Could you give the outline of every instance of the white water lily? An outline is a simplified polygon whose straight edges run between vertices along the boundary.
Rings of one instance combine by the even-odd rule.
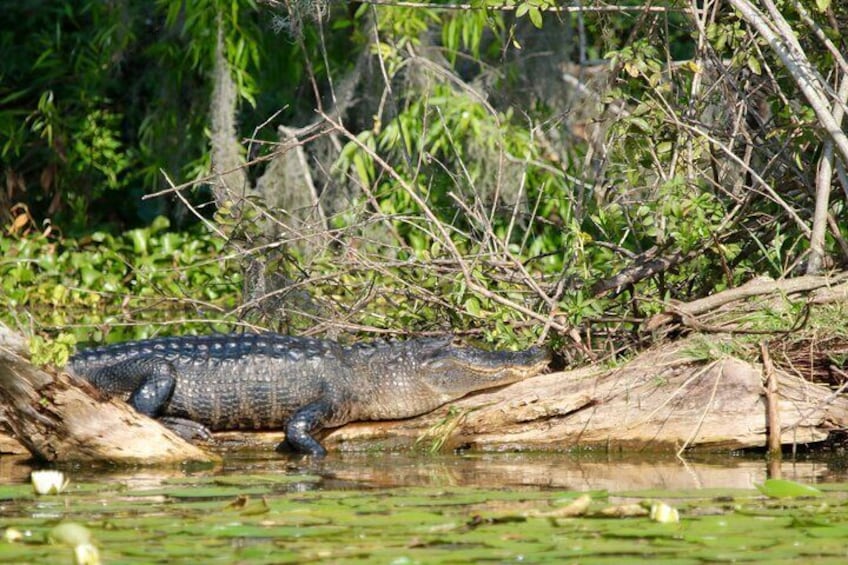
[[[3,538],[5,542],[12,543],[22,541],[25,535],[19,530],[15,528],[9,527],[4,530]]]
[[[66,477],[61,471],[49,470],[44,470],[40,471],[33,471],[31,474],[31,481],[35,492],[40,495],[55,494],[61,493],[65,489],[69,483],[70,479]]]
[[[655,521],[661,523],[678,523],[680,519],[678,510],[675,508],[663,502],[656,502],[651,505],[650,512],[650,518]]]
[[[99,553],[96,547],[89,543],[83,543],[74,547],[75,563],[78,565],[100,565],[101,563]]]
[[[47,539],[50,543],[61,544],[72,547],[74,552],[74,563],[77,565],[101,565],[99,553],[92,540],[92,534],[86,527],[80,524],[72,522],[64,522],[53,527],[47,534]]]

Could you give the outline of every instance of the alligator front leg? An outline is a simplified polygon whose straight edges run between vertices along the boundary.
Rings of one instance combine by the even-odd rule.
[[[318,400],[303,407],[293,413],[286,426],[286,439],[276,448],[283,451],[287,444],[292,449],[318,457],[326,456],[326,450],[311,434],[323,428],[325,423],[330,419],[332,412],[331,404],[326,400]]]

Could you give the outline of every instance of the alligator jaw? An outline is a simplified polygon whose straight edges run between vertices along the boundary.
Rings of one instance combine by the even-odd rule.
[[[453,399],[474,391],[506,385],[537,375],[547,367],[552,357],[548,350],[537,348],[516,352],[492,352],[476,349],[466,349],[447,347],[434,354],[423,362],[421,369],[424,378],[432,388],[445,398]]]

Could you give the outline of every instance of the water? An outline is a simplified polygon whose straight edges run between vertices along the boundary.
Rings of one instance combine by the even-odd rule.
[[[319,461],[265,451],[228,453],[220,465],[131,468],[73,465],[60,468],[72,479],[67,491],[55,496],[35,496],[28,484],[29,472],[38,467],[24,457],[0,456],[0,530],[22,536],[18,542],[0,541],[0,563],[72,563],[71,542],[45,544],[58,524],[76,523],[94,539],[103,563],[404,563],[559,562],[575,559],[582,563],[739,561],[836,563],[848,557],[848,487],[845,467],[839,458],[787,461],[770,469],[788,479],[819,486],[824,493],[819,498],[770,500],[754,488],[766,480],[769,469],[762,457],[707,454],[681,459],[668,455],[489,453],[433,456],[413,453],[333,454]],[[680,523],[657,523],[649,518],[645,509],[659,501],[680,510]],[[592,497],[585,512],[572,516],[568,511],[584,492]]]
[[[768,466],[762,455],[704,453],[678,458],[671,454],[626,454],[584,453],[579,454],[513,453],[421,454],[406,452],[365,454],[333,453],[323,460],[313,461],[307,458],[264,450],[228,453],[220,465],[204,467],[127,468],[85,464],[60,467],[83,481],[115,480],[154,485],[164,480],[196,474],[223,475],[282,473],[308,473],[321,477],[321,482],[331,485],[345,484],[355,488],[430,487],[458,486],[480,488],[503,487],[529,487],[583,491],[606,490],[611,492],[656,489],[752,488],[769,477]],[[830,458],[816,457],[782,461],[779,474],[784,478],[811,484],[848,481],[848,460],[835,456]],[[28,482],[30,471],[46,467],[23,456],[0,456],[0,485]]]

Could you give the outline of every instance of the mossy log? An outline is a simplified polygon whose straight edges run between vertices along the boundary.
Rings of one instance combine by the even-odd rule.
[[[216,458],[177,436],[153,420],[140,414],[123,402],[102,399],[94,389],[61,373],[53,374],[32,365],[28,360],[26,340],[0,324],[0,423],[12,437],[37,458],[46,461],[104,461],[131,464],[158,464],[188,461],[210,461]],[[6,437],[5,445],[7,451],[13,448]]]

